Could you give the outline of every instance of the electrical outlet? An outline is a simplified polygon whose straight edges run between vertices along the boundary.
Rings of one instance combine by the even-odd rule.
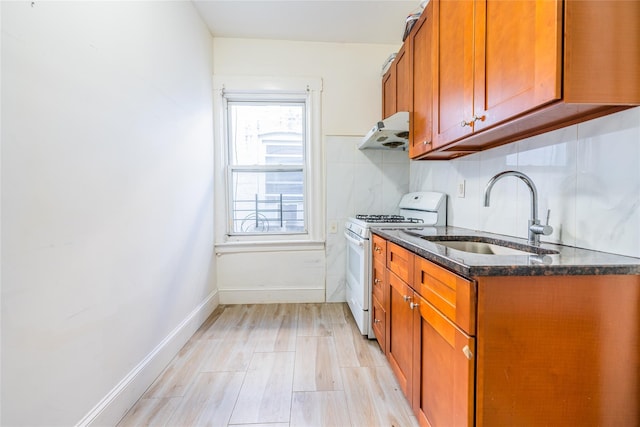
[[[338,233],[337,232],[338,226],[337,221],[330,221],[329,226],[329,233],[334,234]]]
[[[462,180],[458,182],[457,193],[457,197],[462,198],[466,197],[465,196],[465,180]]]

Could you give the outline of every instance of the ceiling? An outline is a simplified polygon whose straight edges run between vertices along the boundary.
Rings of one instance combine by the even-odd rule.
[[[299,0],[277,1],[269,0],[192,0],[214,37],[270,39],[323,42],[352,43],[401,44],[407,15],[419,10],[419,0]]]

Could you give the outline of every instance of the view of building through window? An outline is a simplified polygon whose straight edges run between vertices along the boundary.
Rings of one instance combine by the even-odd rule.
[[[305,217],[305,102],[262,102],[228,101],[228,118],[229,164],[231,189],[230,196],[231,232],[235,234],[252,233],[300,233],[306,230]]]

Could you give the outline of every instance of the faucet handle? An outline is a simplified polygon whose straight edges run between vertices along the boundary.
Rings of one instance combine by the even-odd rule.
[[[551,234],[553,231],[553,227],[549,226],[550,209],[548,209],[547,214],[546,223],[545,225],[539,224],[535,224],[535,223],[530,225],[530,229],[533,233],[537,234],[541,234],[546,236]]]
[[[550,209],[548,209],[547,211],[546,222],[547,227],[549,224],[550,213]]]

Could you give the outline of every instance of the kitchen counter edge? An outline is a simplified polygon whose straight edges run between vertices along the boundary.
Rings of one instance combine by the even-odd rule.
[[[558,254],[540,256],[528,255],[508,256],[475,254],[454,250],[423,239],[415,234],[415,230],[420,230],[421,234],[427,236],[450,236],[455,235],[480,237],[523,244],[524,239],[448,226],[446,227],[428,227],[412,229],[400,229],[371,227],[371,232],[384,238],[426,259],[467,278],[482,276],[545,276],[568,275],[640,275],[640,258],[626,256],[555,244],[543,243],[541,247],[557,251]]]

